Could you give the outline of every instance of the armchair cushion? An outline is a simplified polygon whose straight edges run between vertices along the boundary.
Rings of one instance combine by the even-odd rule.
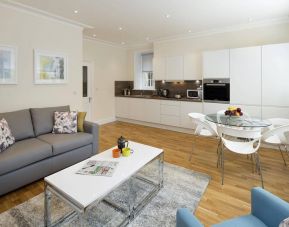
[[[211,227],[267,227],[263,222],[254,216],[252,215],[245,215],[247,216],[243,216],[235,218],[228,220],[225,221],[214,225]]]
[[[253,188],[251,192],[251,213],[255,216],[261,220],[269,227],[274,227],[279,226],[279,225],[285,218],[289,217],[289,203],[288,203],[276,196],[269,192],[258,187],[257,188]]]
[[[180,208],[182,209],[178,209],[177,213],[176,222],[176,227],[203,227],[203,226],[199,220],[193,215],[189,209],[185,208]]]

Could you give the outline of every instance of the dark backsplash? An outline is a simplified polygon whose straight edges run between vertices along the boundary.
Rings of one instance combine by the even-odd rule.
[[[197,80],[175,81],[171,81],[163,83],[162,81],[158,80],[156,81],[155,82],[155,91],[147,90],[133,90],[133,81],[115,81],[115,96],[118,96],[123,95],[123,89],[127,88],[131,89],[131,95],[137,95],[143,93],[141,94],[148,95],[157,95],[157,90],[160,89],[168,89],[169,91],[169,97],[173,97],[174,95],[179,94],[183,97],[186,97],[186,90],[189,89],[196,89],[202,86],[202,80]]]

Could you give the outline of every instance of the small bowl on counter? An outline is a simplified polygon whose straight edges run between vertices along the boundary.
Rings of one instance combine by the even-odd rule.
[[[182,97],[180,94],[176,94],[175,96],[174,94],[174,98],[179,99],[183,98]]]

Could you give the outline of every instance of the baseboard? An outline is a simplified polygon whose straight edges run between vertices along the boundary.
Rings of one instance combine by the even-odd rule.
[[[116,121],[116,118],[114,117],[109,117],[111,118],[106,118],[100,119],[94,122],[100,125],[102,125],[110,123]]]

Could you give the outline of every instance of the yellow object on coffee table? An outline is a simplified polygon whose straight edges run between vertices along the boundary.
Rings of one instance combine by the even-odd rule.
[[[131,152],[131,149],[127,147],[125,148],[123,148],[122,151],[122,155],[126,157],[130,156]]]

